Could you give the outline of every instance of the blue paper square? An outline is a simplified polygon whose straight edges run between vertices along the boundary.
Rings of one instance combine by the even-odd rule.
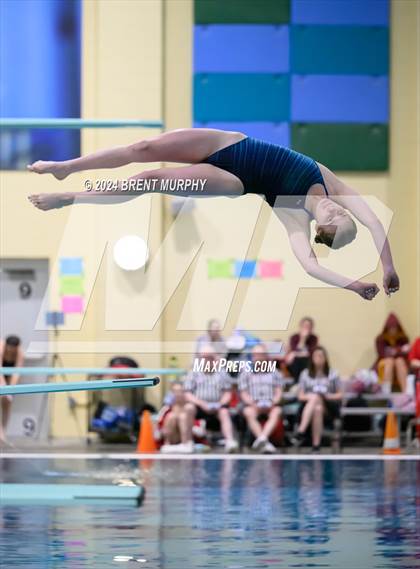
[[[64,313],[60,311],[50,311],[46,313],[46,324],[49,326],[55,326],[55,327],[64,325]]]
[[[239,260],[235,262],[235,277],[243,279],[249,279],[254,277],[256,272],[256,261],[243,261]]]
[[[61,275],[79,275],[83,274],[83,259],[78,257],[70,257],[68,258],[61,258],[59,261],[59,270]]]

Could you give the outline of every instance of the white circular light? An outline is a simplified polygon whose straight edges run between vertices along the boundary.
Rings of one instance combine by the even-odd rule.
[[[114,260],[119,267],[125,270],[132,271],[137,270],[144,266],[148,260],[149,252],[146,242],[138,236],[134,235],[126,235],[118,240],[114,245],[113,252]]]

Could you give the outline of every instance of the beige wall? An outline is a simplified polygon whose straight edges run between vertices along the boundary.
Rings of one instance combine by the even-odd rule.
[[[88,0],[83,3],[83,67],[82,112],[84,117],[135,119],[163,121],[163,4],[161,0],[143,0],[137,3],[130,0]],[[114,241],[123,234],[139,234],[147,241],[152,257],[160,244],[162,217],[161,196],[147,197],[114,207],[89,206],[93,211],[89,216],[96,224],[95,238],[110,243],[95,284],[92,310],[96,324],[94,338],[97,364],[105,363],[115,353],[131,354],[144,367],[158,367],[162,364],[160,354],[139,354],[135,344],[143,340],[159,340],[161,333],[160,321],[151,331],[137,332],[135,320],[139,323],[138,330],[142,329],[142,299],[160,305],[161,291],[161,267],[155,267],[154,280],[147,275],[129,274],[121,272],[111,260],[111,248]],[[152,129],[83,130],[83,154],[107,147],[127,144],[159,134],[160,130]],[[105,170],[95,176],[107,179],[125,178],[151,166],[134,164],[115,171]],[[160,387],[147,392],[148,401],[160,404]],[[127,318],[122,320],[118,317],[121,313]]]
[[[288,249],[286,235],[272,212],[253,195],[237,201],[227,199],[197,200],[186,227],[180,219],[174,226],[167,198],[147,197],[113,208],[89,206],[44,213],[33,209],[25,197],[30,193],[58,191],[55,179],[16,172],[1,172],[1,253],[2,257],[49,258],[52,265],[61,254],[83,254],[87,265],[87,277],[93,288],[85,318],[60,336],[63,342],[76,342],[74,353],[63,345],[63,364],[76,366],[101,365],[125,342],[131,342],[129,352],[145,366],[167,365],[170,354],[144,354],[135,345],[143,340],[190,341],[198,334],[193,328],[203,328],[207,317],[226,314],[225,333],[229,333],[237,324],[262,323],[261,315],[266,313],[270,329],[256,331],[263,338],[287,338],[302,315],[309,314],[315,318],[319,335],[331,353],[333,364],[344,373],[371,363],[374,357],[372,341],[390,310],[397,311],[411,336],[420,332],[419,157],[420,153],[418,84],[420,53],[419,47],[420,4],[409,0],[399,0],[392,3],[391,166],[389,174],[344,176],[345,180],[365,194],[377,197],[395,212],[390,236],[402,284],[401,292],[390,300],[382,295],[370,304],[345,291],[321,288],[304,288],[293,302],[293,291],[283,283],[240,282],[235,289],[229,281],[208,283],[204,271],[206,257],[244,256],[249,245],[249,257],[283,258],[289,271],[307,287],[312,284],[296,265]],[[164,120],[167,130],[191,126],[191,93],[193,12],[191,0],[85,0],[83,7],[83,116],[87,118],[141,118],[147,120]],[[138,277],[122,275],[108,257],[113,241],[124,232],[135,232],[148,238],[152,258],[159,256],[151,271]],[[106,146],[125,144],[155,134],[152,130],[113,129],[82,131],[83,153],[90,152]],[[77,436],[77,430],[63,397],[55,396],[52,431],[56,436]],[[81,190],[87,175],[76,175],[60,184],[63,190]],[[148,330],[152,312],[167,297],[169,301],[152,329]],[[180,283],[174,277],[184,264],[190,268]],[[139,171],[135,164],[117,173],[119,177]],[[160,390],[149,391],[149,398],[157,404],[160,399]],[[79,408],[78,417],[83,430],[85,424],[85,409]],[[100,177],[115,178],[115,171],[103,171]],[[380,282],[381,272],[377,270],[368,278]],[[181,354],[181,363],[188,365],[189,357]],[[55,272],[52,276],[52,289],[57,288]],[[134,330],[137,320],[146,329]],[[83,404],[86,395],[78,395],[78,400]],[[254,231],[249,244],[249,227]],[[98,271],[98,254],[103,261]],[[159,251],[165,237],[165,247]]]
[[[134,304],[143,291],[153,290],[153,297],[159,304],[161,279],[155,277],[155,283],[146,278],[140,285],[131,276],[121,283],[121,275],[112,261],[107,263],[110,247],[116,238],[128,232],[137,232],[148,238],[151,254],[159,246],[161,231],[161,208],[159,195],[136,201],[135,207],[129,208],[124,204],[112,208],[95,206],[75,207],[46,213],[34,209],[25,197],[32,193],[67,191],[81,191],[87,175],[77,174],[59,184],[52,177],[31,175],[24,172],[1,172],[1,253],[3,257],[26,258],[49,258],[52,267],[51,282],[51,308],[58,308],[57,283],[58,272],[55,265],[59,257],[65,255],[84,256],[89,303],[83,321],[75,317],[67,318],[67,330],[60,334],[60,348],[64,366],[104,366],[111,355],[115,355],[117,342],[136,344],[141,338],[160,339],[161,327],[159,321],[151,332],[124,332],[124,326],[117,330],[106,330],[105,317],[116,313],[112,305],[118,303],[121,290],[131,290]],[[143,0],[137,3],[130,0],[89,0],[83,3],[83,40],[82,116],[88,118],[119,118],[153,120],[162,120],[162,2],[158,0]],[[148,137],[160,131],[141,129],[82,130],[82,153],[91,152],[104,147],[130,143],[143,137]],[[77,426],[67,407],[67,399],[63,396],[52,396],[53,409],[51,430],[54,435],[74,437],[78,435]],[[121,350],[138,358],[143,366],[158,367],[161,363],[160,354],[141,355],[134,350]],[[76,412],[82,433],[86,427],[86,409],[82,405]],[[160,403],[160,388],[149,391],[148,396],[152,402]],[[124,177],[137,171],[139,167],[131,166],[121,170],[117,176]],[[94,177],[115,178],[115,171],[104,171]],[[77,394],[77,399],[83,405],[86,401],[86,394]]]

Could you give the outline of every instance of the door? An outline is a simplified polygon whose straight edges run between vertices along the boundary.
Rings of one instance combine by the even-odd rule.
[[[48,330],[35,330],[35,325],[47,287],[49,273],[48,260],[40,259],[0,259],[0,336],[3,340],[8,335],[16,335],[20,337],[25,355],[24,365],[32,367],[43,367],[48,365],[49,359],[47,354],[25,354],[31,341],[48,341]],[[47,439],[49,430],[48,407],[48,394],[14,396],[11,415],[6,434],[11,438],[22,437],[42,439]],[[19,381],[23,383],[40,382],[48,380],[45,375],[40,374],[36,376],[22,376]]]

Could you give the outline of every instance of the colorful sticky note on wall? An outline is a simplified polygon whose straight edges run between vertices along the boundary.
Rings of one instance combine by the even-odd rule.
[[[220,260],[208,259],[207,267],[208,269],[208,278],[233,278],[233,262],[231,259],[225,260]]]
[[[60,296],[71,295],[83,295],[84,291],[83,278],[82,276],[70,275],[60,277]]]
[[[62,310],[65,314],[78,313],[83,313],[83,297],[75,295],[73,296],[61,296],[61,306]]]
[[[240,260],[235,262],[235,276],[239,278],[244,279],[252,278],[255,276],[256,268],[256,260],[248,260],[244,261]]]
[[[60,311],[49,311],[47,312],[46,313],[46,324],[49,326],[57,327],[59,326],[63,326],[65,321],[64,317],[64,313]]]
[[[261,278],[282,278],[283,274],[283,264],[279,261],[267,261],[261,260],[258,264],[258,276]]]
[[[61,275],[83,275],[83,259],[79,257],[65,257],[59,259],[59,271]]]
[[[249,279],[258,278],[262,279],[275,278],[283,278],[283,265],[282,261],[272,260],[259,260],[213,259],[208,259],[208,278],[232,278]]]
[[[61,309],[64,314],[79,314],[84,312],[84,303],[83,299],[84,291],[83,258],[79,257],[63,257],[59,259],[59,294],[61,298]]]

